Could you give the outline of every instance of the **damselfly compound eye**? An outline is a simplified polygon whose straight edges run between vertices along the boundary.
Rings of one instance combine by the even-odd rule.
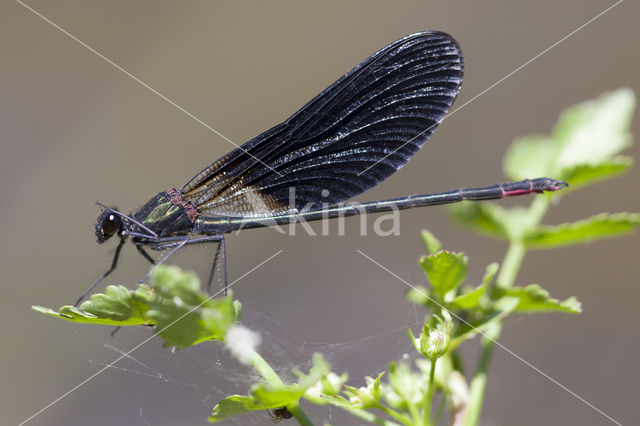
[[[122,221],[119,215],[110,210],[106,210],[99,216],[98,221],[95,227],[95,231],[98,243],[101,243],[113,236],[120,228],[122,224]]]

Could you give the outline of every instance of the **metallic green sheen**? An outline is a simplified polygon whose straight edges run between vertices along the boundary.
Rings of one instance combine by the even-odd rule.
[[[188,233],[193,226],[182,206],[174,204],[165,192],[161,192],[150,200],[134,214],[134,218],[159,235],[164,236]]]

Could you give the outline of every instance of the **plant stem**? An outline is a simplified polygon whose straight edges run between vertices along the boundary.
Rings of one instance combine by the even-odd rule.
[[[307,426],[313,426],[313,424],[300,407],[298,403],[293,403],[295,404],[290,404],[286,406],[288,410],[296,419],[300,425]]]
[[[469,396],[466,413],[464,417],[464,426],[473,426],[477,425],[480,417],[486,385],[488,372],[488,368],[494,345],[494,341],[499,338],[502,327],[502,322],[496,322],[489,325],[481,344],[482,348],[481,356],[478,365],[477,370],[471,382]]]
[[[528,218],[530,223],[531,229],[538,225],[542,220],[542,219],[547,212],[550,206],[551,200],[555,194],[547,193],[534,198],[528,210]]]
[[[413,418],[411,419],[381,404],[378,404],[376,407],[391,417],[403,423],[403,424],[411,426],[419,425],[420,419],[417,412],[412,404],[408,404],[408,409]]]
[[[409,424],[413,426],[423,426],[422,421],[419,410],[417,406],[411,402],[407,402],[407,409],[409,412],[412,418],[412,420]],[[398,417],[393,417],[396,418]]]
[[[550,206],[551,194],[535,197],[529,208],[523,226],[522,233],[511,240],[503,261],[495,284],[502,289],[512,288],[526,253],[526,248],[522,240],[528,229],[534,229],[541,221]],[[502,329],[502,320],[491,324],[487,329],[481,343],[482,349],[476,372],[470,386],[470,394],[464,421],[464,426],[474,426],[478,424],[481,412],[487,379],[488,369],[495,341],[499,340]]]
[[[434,379],[435,375],[436,359],[430,361],[430,372],[429,376],[428,389],[426,397],[424,412],[424,425],[431,425],[431,411],[434,387],[435,387],[435,383]]]
[[[471,382],[469,400],[464,420],[464,426],[474,426],[478,424],[482,408],[487,379],[488,369],[495,341],[500,337],[502,326],[502,321],[497,321],[489,325],[484,335],[481,345],[482,349],[476,372]],[[496,281],[497,286],[505,289],[513,286],[516,277],[523,260],[526,250],[521,241],[512,241],[509,246]]]
[[[351,414],[360,418],[370,423],[377,424],[384,426],[399,426],[399,424],[392,421],[383,419],[365,410],[361,409],[347,408],[345,407],[344,409]],[[404,423],[407,424],[412,424],[410,423]]]
[[[269,383],[273,385],[285,385],[280,378],[270,366],[257,352],[253,351],[250,360],[252,365],[261,376]]]
[[[506,254],[503,260],[496,282],[497,286],[504,289],[512,287],[523,260],[526,250],[523,243],[520,241],[512,241],[509,246]]]

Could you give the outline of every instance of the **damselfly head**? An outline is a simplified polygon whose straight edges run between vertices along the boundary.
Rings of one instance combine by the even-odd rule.
[[[110,238],[121,229],[123,222],[120,213],[113,209],[108,208],[102,210],[94,227],[98,243],[102,243]]]

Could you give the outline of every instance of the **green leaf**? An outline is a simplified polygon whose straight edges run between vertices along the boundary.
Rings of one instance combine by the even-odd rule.
[[[479,286],[454,298],[449,305],[451,309],[466,310],[476,308],[479,304],[482,297],[485,294],[487,287],[486,283]]]
[[[260,383],[252,388],[251,393],[257,402],[263,406],[270,408],[275,408],[297,402],[307,390],[316,385],[326,378],[330,371],[329,365],[319,353],[313,354],[313,365],[310,370],[308,376],[298,371],[293,371],[299,378],[298,382],[290,385],[277,383]]]
[[[546,176],[554,174],[550,167],[553,162],[556,147],[550,137],[541,135],[529,135],[515,140],[508,149],[503,160],[503,169],[506,176],[515,181],[531,178]]]
[[[238,300],[234,300],[233,302],[233,306],[235,321],[237,323],[241,322],[242,316],[242,303]]]
[[[502,208],[498,204],[489,202],[479,203],[461,203],[451,207],[449,211],[454,221],[463,226],[468,227],[481,234],[500,239],[504,239],[511,240],[520,239],[525,232],[533,226],[532,220],[536,219],[530,213],[529,209],[521,207],[514,207],[507,209]],[[551,195],[549,194],[541,195],[542,197]]]
[[[451,252],[446,250],[442,250],[436,254],[422,257],[419,261],[420,265],[425,272],[429,280],[434,291],[444,300],[447,293],[457,288],[464,280],[466,276],[468,259],[464,254]]]
[[[341,408],[360,408],[361,405],[359,401],[355,401],[349,400],[341,396],[327,395],[320,395],[328,404],[334,405]]]
[[[430,254],[435,254],[442,249],[442,244],[431,232],[427,230],[423,230],[421,233],[421,237],[424,245],[427,250]]]
[[[420,353],[421,353],[421,345],[420,338],[421,334],[418,338],[413,333],[411,329],[408,329],[408,333],[411,341],[415,349]],[[428,329],[426,332],[428,333]],[[423,327],[426,327],[426,323],[425,326]]]
[[[376,378],[366,377],[367,385],[359,388],[345,385],[345,393],[349,398],[349,403],[352,408],[363,408],[365,409],[379,406],[381,397],[380,380],[385,373],[381,372]],[[347,402],[343,402],[344,405]]]
[[[209,418],[210,423],[217,422],[225,419],[234,416],[256,410],[263,410],[268,408],[256,403],[255,399],[251,396],[235,395],[231,395],[221,400],[214,408],[212,414]]]
[[[561,178],[571,184],[563,193],[575,190],[599,181],[613,178],[622,174],[629,170],[633,164],[633,159],[630,157],[619,156],[604,160],[597,165],[589,164],[578,165],[570,168],[566,168],[562,173]]]
[[[519,301],[516,297],[510,297],[504,296],[493,303],[490,309],[480,312],[475,312],[474,315],[466,319],[464,323],[459,323],[458,327],[455,329],[454,336],[451,341],[449,351],[453,351],[463,342],[475,336],[480,332],[486,332],[489,327],[498,322],[503,320],[516,309]]]
[[[467,310],[475,308],[479,305],[482,297],[485,293],[488,286],[493,279],[498,270],[498,263],[493,263],[487,266],[482,284],[474,289],[458,296],[453,299],[450,304],[449,307],[453,309]]]
[[[571,297],[563,301],[558,300],[550,297],[548,292],[536,284],[532,284],[525,287],[514,287],[503,290],[507,296],[518,298],[519,302],[514,312],[526,313],[549,312],[563,312],[576,314],[581,312],[581,303],[575,297]]]
[[[506,212],[503,208],[494,203],[488,202],[479,203],[475,202],[464,202],[452,205],[448,209],[449,215],[455,223],[473,230],[481,234],[500,239],[507,239],[508,233],[504,226],[503,222]]]
[[[58,312],[49,308],[37,306],[31,307],[36,311],[59,318],[74,322],[111,325],[121,326],[128,325],[137,325],[150,323],[148,318],[145,317],[146,307],[136,299],[129,289],[123,286],[115,286],[111,285],[106,288],[104,294],[94,294],[78,308],[70,305],[62,306]],[[135,295],[142,295],[149,292],[148,286],[140,286]]]
[[[392,421],[383,419],[368,411],[358,408],[353,408],[356,404],[342,397],[328,396],[323,395],[323,399],[328,403],[343,409],[352,414],[371,424],[375,424],[383,426],[400,426],[400,424]],[[406,422],[402,424],[406,424]]]
[[[410,369],[409,366],[404,363],[397,364],[393,362],[389,365],[388,380],[389,386],[385,388],[384,396],[386,400],[392,400],[394,405],[407,407],[409,405],[416,405],[422,400],[423,396],[424,378],[421,374],[417,374]]]
[[[419,285],[411,288],[407,291],[406,295],[407,301],[425,306],[432,302],[429,291],[426,287],[420,286]]]
[[[640,214],[625,213],[611,214],[604,213],[599,215],[572,223],[567,223],[556,226],[541,226],[526,235],[524,242],[529,248],[539,248],[560,247],[584,243],[592,241],[616,236],[628,233],[634,230],[640,222]]]
[[[570,108],[562,113],[550,137],[539,135],[525,136],[514,141],[506,153],[503,163],[505,174],[513,180],[546,176],[562,179],[570,184],[569,190],[574,190],[583,186],[621,174],[631,166],[631,158],[613,157],[632,144],[630,126],[635,104],[635,95],[631,89],[625,88],[602,95],[597,99],[581,103]]]
[[[216,405],[209,419],[213,423],[235,415],[257,410],[273,409],[283,407],[292,404],[296,404],[306,391],[315,386],[328,376],[329,372],[329,365],[320,354],[315,353],[313,357],[313,365],[308,375],[299,372],[295,372],[299,379],[298,383],[288,385],[281,382],[264,382],[254,385],[251,390],[251,395],[245,396],[237,395],[233,395],[222,400]]]
[[[297,386],[301,389],[303,393],[308,389],[325,378],[330,373],[330,367],[329,365],[320,353],[313,353],[313,364],[308,375],[296,370],[293,371],[299,379]]]
[[[103,294],[94,294],[78,308],[71,306],[64,306],[57,312],[48,308],[33,306],[34,310],[69,321],[120,326],[145,324],[156,325],[155,332],[165,340],[165,346],[173,346],[183,348],[194,345],[205,340],[223,340],[228,329],[236,322],[240,307],[233,303],[231,294],[225,298],[211,299],[199,290],[200,284],[196,274],[181,271],[179,268],[160,265],[151,273],[150,285],[138,285],[133,293],[123,286],[108,286]]]
[[[348,374],[344,372],[341,376],[331,372],[314,385],[308,388],[304,394],[304,398],[317,404],[322,405],[327,403],[325,396],[337,396],[341,391],[342,387],[348,379]]]
[[[164,346],[173,346],[179,348],[183,348],[191,346],[206,340],[223,340],[227,330],[235,323],[236,313],[231,295],[222,298],[212,299],[200,291],[200,283],[196,274],[189,272],[183,272],[179,268],[160,265],[152,272],[150,281],[154,296],[148,301],[149,309],[145,316],[157,324],[156,332],[158,336],[165,340]]]
[[[492,282],[499,269],[499,264],[494,262],[490,264],[486,267],[485,272],[483,278],[482,285],[487,286]]]
[[[598,99],[589,101],[573,106],[562,114],[553,132],[553,136],[559,147],[556,159],[556,166],[558,170],[570,169],[574,167],[587,164],[598,165],[630,146],[632,142],[632,137],[629,131],[635,104],[635,94],[628,87],[601,95]]]
[[[137,287],[136,291],[132,295],[131,291],[123,286],[107,286],[104,294],[94,294],[86,301],[80,305],[81,310],[95,315],[102,318],[107,318],[121,322],[128,322],[139,323],[143,320],[147,309],[145,305],[146,301],[152,293],[151,289],[146,285],[142,285]]]
[[[381,372],[373,381],[371,384],[372,392],[372,396],[374,400],[379,401],[380,401],[381,395],[380,383],[381,379],[385,373],[386,372]]]
[[[252,387],[251,392],[252,395],[259,406],[267,408],[276,408],[290,404],[299,400],[299,398],[303,395],[304,391],[301,391],[299,387],[295,385],[277,385],[263,382]]]

